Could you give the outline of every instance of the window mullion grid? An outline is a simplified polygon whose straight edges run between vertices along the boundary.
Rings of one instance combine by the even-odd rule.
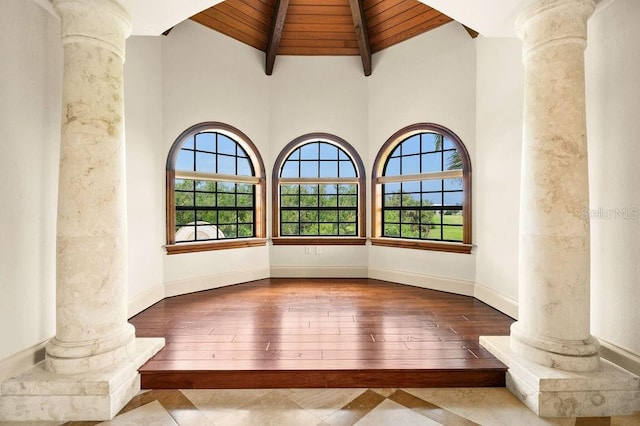
[[[444,226],[443,222],[444,218],[444,211],[440,209],[439,219],[440,227],[439,225],[440,235],[440,240],[444,240],[444,235],[443,230]],[[441,149],[441,170],[443,171],[445,170],[444,159],[445,155],[444,154],[445,150],[444,143],[444,137],[441,137],[441,141],[440,145]],[[440,195],[441,201],[440,206],[444,209],[444,179],[441,180]]]
[[[298,215],[297,219],[298,223],[298,235],[302,234],[301,233],[301,226],[302,220],[301,221],[302,196],[301,198],[302,190],[302,185],[300,184],[297,191],[298,199],[297,207],[298,211]],[[301,164],[301,162],[298,163]],[[301,152],[300,155],[301,157]]]
[[[216,131],[216,133],[214,133],[215,137],[214,139],[215,159],[215,164],[214,171],[216,174],[219,173],[218,167],[219,167],[220,158],[219,153],[219,145],[218,141],[219,139],[219,135]]]
[[[382,199],[381,226],[381,235],[385,237],[386,221],[385,213],[386,209],[386,184],[382,184],[381,186],[382,192]]]
[[[197,216],[198,214],[196,206],[197,206],[196,199],[197,195],[196,188],[197,185],[195,179],[193,182],[193,212],[194,234],[194,240],[196,240],[198,231]],[[193,135],[193,169],[195,173],[197,170],[197,139],[196,135]]]
[[[318,185],[315,185],[316,189],[316,200],[317,220],[317,235],[320,236],[320,184],[316,184]],[[320,177],[320,145],[318,142],[318,177]]]

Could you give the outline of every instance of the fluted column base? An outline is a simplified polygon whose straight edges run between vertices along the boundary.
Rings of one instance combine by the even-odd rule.
[[[139,338],[134,340],[135,349],[128,357],[104,369],[76,374],[56,374],[46,369],[44,360],[25,372],[2,383],[0,398],[0,421],[103,421],[112,419],[140,390],[140,376],[137,370],[164,346],[165,338]]]
[[[599,366],[595,371],[573,372],[555,369],[531,361],[517,354],[512,348],[512,336],[482,336],[479,343],[507,366],[506,383],[508,389],[539,417],[603,417],[633,414],[640,410],[640,377],[633,374],[603,359],[599,360]]]

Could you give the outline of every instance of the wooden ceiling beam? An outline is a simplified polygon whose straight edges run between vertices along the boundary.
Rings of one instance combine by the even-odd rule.
[[[478,32],[470,28],[463,24],[461,24],[467,32],[472,39],[475,39],[479,34]]]
[[[364,11],[363,0],[349,0],[355,31],[363,66],[364,74],[366,76],[370,76],[372,72],[371,49],[370,49],[368,33]]]
[[[272,75],[273,69],[279,46],[289,3],[289,0],[275,0],[272,23],[270,28],[269,37],[267,42],[266,57],[265,71],[267,75]]]

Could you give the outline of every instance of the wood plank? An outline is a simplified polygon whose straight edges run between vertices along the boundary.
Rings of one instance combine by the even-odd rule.
[[[343,48],[358,49],[358,44],[356,40],[317,40],[292,40],[283,38],[280,45],[281,49],[290,48],[306,48],[310,49],[317,48],[321,49],[324,48],[333,48],[338,49]]]
[[[385,21],[402,14],[407,11],[411,10],[415,8],[418,13],[426,13],[433,9],[426,7],[422,4],[418,5],[411,1],[401,1],[393,6],[380,11],[376,11],[377,13],[367,17],[367,21],[370,27],[374,27]]]
[[[143,386],[159,389],[176,388],[317,387],[503,386],[506,367],[478,345],[478,335],[507,335],[513,320],[472,298],[368,279],[311,280],[307,279],[271,279],[165,299],[131,319],[138,336],[165,336],[168,344],[140,369]]]
[[[352,25],[353,22],[351,14],[341,15],[323,15],[301,14],[296,14],[288,13],[286,21],[287,22],[287,26],[295,24],[303,24],[342,25]]]
[[[376,7],[380,5],[380,4],[390,0],[364,0],[364,4],[365,12],[374,7]],[[398,1],[402,1],[400,0],[395,0]]]
[[[264,50],[266,46],[263,36],[259,31],[253,30],[249,33],[238,30],[232,23],[222,21],[216,17],[212,17],[203,13],[201,13],[190,18],[190,19],[207,27],[213,29],[248,45],[260,50]]]
[[[267,35],[269,32],[270,24],[245,13],[231,5],[226,1],[224,1],[215,6],[212,10],[215,14],[211,13],[208,15],[213,16],[225,15],[229,22],[233,22],[236,23],[238,29],[244,31],[245,26],[257,30],[261,33]],[[242,26],[238,25],[242,23]]]
[[[429,21],[423,22],[411,28],[407,29],[400,33],[392,34],[382,34],[379,41],[372,42],[371,46],[374,53],[418,35],[443,25],[452,21],[452,19],[444,15],[440,15]]]
[[[283,47],[280,52],[280,54],[285,55],[312,56],[322,56],[326,55],[339,56],[350,56],[359,55],[359,49],[356,47],[328,47],[330,48],[322,47],[315,48],[301,47]]]
[[[456,370],[439,371],[417,370],[378,370],[374,371],[362,370],[311,371],[302,375],[297,371],[266,370],[256,371],[248,370],[244,371],[209,371],[196,374],[186,374],[170,372],[147,373],[142,376],[141,383],[143,389],[233,389],[256,388],[264,389],[273,388],[411,388],[438,387],[505,387],[504,371],[500,372],[481,370],[471,372]]]
[[[371,35],[371,42],[374,43],[385,37],[385,34],[396,34],[401,33],[441,15],[440,13],[432,9],[431,11],[423,13],[424,8],[419,5],[392,16],[370,27]]]
[[[273,13],[273,6],[257,1],[248,2],[241,0],[227,0],[215,6],[216,7],[225,4],[254,19],[268,26],[270,25]]]
[[[408,0],[385,0],[378,3],[370,3],[365,6],[365,15],[368,21],[373,18],[387,10],[392,9],[399,5],[404,4],[407,8],[411,8],[417,5],[420,2]]]
[[[289,23],[288,20],[285,24],[284,31],[291,32],[335,32],[344,33],[353,32],[353,24],[352,22],[337,24],[339,23],[327,23],[323,24],[319,23]]]
[[[288,16],[301,15],[305,15],[346,16],[351,16],[351,11],[347,1],[344,5],[329,5],[309,4],[301,5],[290,3],[288,10]]]
[[[154,371],[242,371],[278,370],[305,372],[309,370],[315,371],[346,370],[358,369],[363,370],[473,370],[479,369],[483,370],[495,369],[504,372],[507,368],[497,360],[476,358],[457,359],[435,358],[427,361],[423,359],[419,360],[376,359],[363,361],[359,360],[360,369],[352,360],[321,360],[322,369],[318,368],[320,361],[307,359],[299,360],[295,359],[283,360],[226,360],[222,359],[194,360],[189,359],[171,360],[157,360],[153,359],[147,362],[140,370],[141,374]]]
[[[313,6],[348,6],[348,0],[313,0]],[[290,4],[293,5],[303,6],[307,6],[311,4],[308,0],[290,0]]]

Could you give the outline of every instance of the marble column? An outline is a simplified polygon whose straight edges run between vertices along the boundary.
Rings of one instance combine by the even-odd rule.
[[[54,8],[61,18],[62,41],[64,55],[62,117],[58,197],[56,303],[56,336],[47,344],[45,360],[26,371],[2,383],[0,395],[0,421],[25,421],[110,420],[140,389],[140,376],[137,369],[163,347],[164,338],[135,339],[135,329],[127,321],[127,265],[126,200],[123,75],[126,38],[131,34],[130,20],[124,9],[115,0],[53,0]]]
[[[520,212],[519,274],[519,317],[511,331],[511,345],[516,353],[539,364],[570,371],[593,371],[599,367],[599,344],[590,334],[590,263],[589,200],[586,129],[584,50],[586,46],[587,22],[595,7],[593,0],[542,0],[535,3],[518,21],[518,32],[523,41],[524,79],[524,109]]]
[[[126,38],[132,33],[127,13],[116,3],[110,0],[54,0],[54,7],[61,18],[64,55],[61,146],[60,151],[57,232],[57,252],[56,335],[46,347],[46,366],[49,371],[65,374],[95,370],[122,360],[134,352],[134,329],[127,321],[125,152],[124,133],[123,68]]]
[[[480,343],[508,366],[507,387],[534,412],[543,417],[606,416],[631,413],[640,408],[640,378],[599,357],[599,343],[590,333],[590,250],[588,168],[586,132],[584,51],[587,37],[587,21],[595,9],[595,0],[532,0],[517,22],[517,30],[523,42],[524,82],[524,107],[520,213],[519,269],[519,304],[518,321],[512,325],[510,337],[480,337]]]

